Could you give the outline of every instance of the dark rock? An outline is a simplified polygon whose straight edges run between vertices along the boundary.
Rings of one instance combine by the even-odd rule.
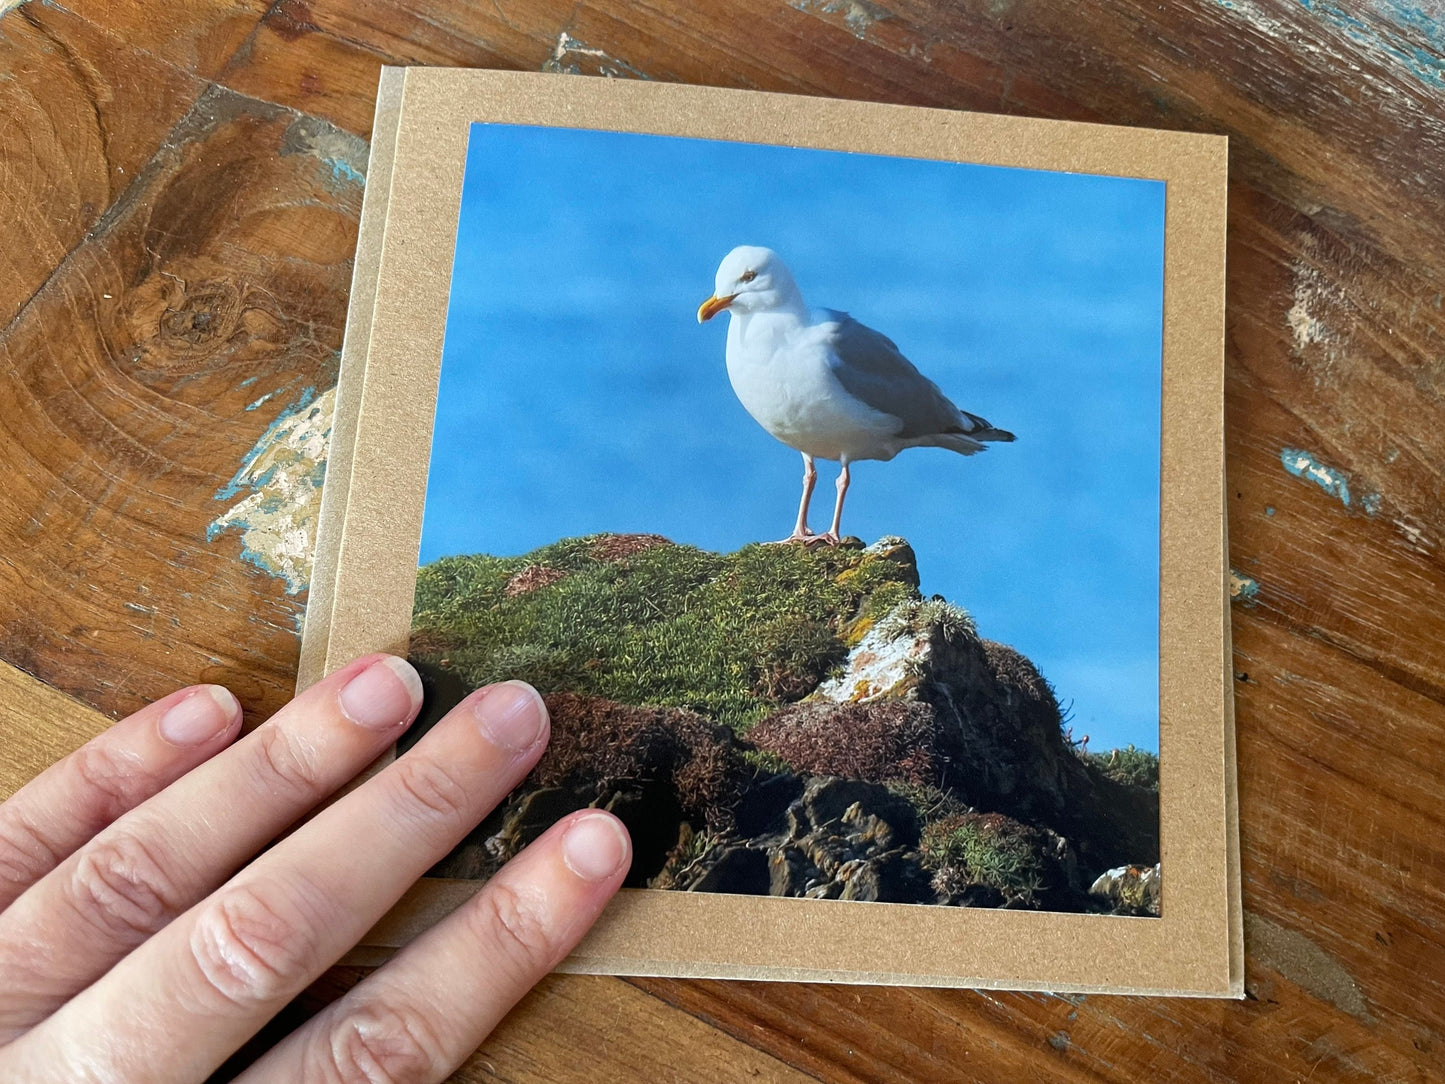
[[[899,848],[871,858],[857,859],[840,866],[833,880],[843,886],[839,899],[899,903],[936,902],[929,874],[924,868],[918,853]]]
[[[662,782],[654,781],[644,784],[622,785],[599,801],[601,807],[615,814],[627,828],[632,840],[633,858],[629,873],[623,885],[627,887],[643,887],[661,871],[678,840],[684,813],[671,786]]]
[[[587,798],[567,789],[555,787],[542,787],[526,793],[510,807],[499,830],[485,841],[488,852],[501,864],[508,860],[538,838],[552,825],[565,816],[590,805]]]
[[[770,882],[768,890],[771,895],[792,897],[805,895],[815,886],[826,879],[801,849],[792,845],[784,845],[771,852],[769,859]]]
[[[878,830],[877,823],[863,824],[866,817],[887,824],[892,838],[905,845],[915,845],[919,839],[918,815],[912,805],[880,784],[857,780],[826,778],[812,780],[805,788],[799,802],[806,819],[798,818],[800,824],[820,828],[842,821],[852,806],[857,806],[849,823],[850,827],[859,829],[858,835]]]
[[[936,898],[918,852],[906,848],[917,842],[919,831],[917,815],[912,806],[881,785],[832,778],[808,779],[800,797],[787,809],[784,838],[769,845],[769,890],[772,895],[832,899],[882,900],[890,902],[933,902]]]
[[[751,895],[767,895],[769,890],[769,864],[767,856],[763,852],[741,845],[733,845],[721,849],[704,874],[689,886],[690,891],[712,892]]]
[[[975,907],[1000,908],[1006,904],[1004,898],[998,889],[991,886],[978,884],[967,885],[955,898],[946,901],[956,906]]]
[[[398,752],[403,753],[423,737],[429,729],[473,691],[456,673],[436,663],[413,657],[410,660],[420,676],[423,689],[423,703],[416,719],[398,742]]]
[[[758,836],[780,830],[788,807],[802,795],[803,779],[789,772],[770,776],[748,787],[745,801],[740,802],[735,811],[735,829],[738,835],[745,837]]]

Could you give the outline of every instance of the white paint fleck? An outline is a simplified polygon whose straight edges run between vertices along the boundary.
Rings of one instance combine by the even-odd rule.
[[[1295,267],[1295,281],[1292,305],[1286,318],[1292,331],[1296,353],[1315,343],[1326,342],[1334,336],[1318,315],[1321,303],[1326,297],[1327,291],[1318,272],[1311,267],[1297,263]]]
[[[1407,544],[1417,552],[1427,556],[1431,555],[1435,549],[1427,536],[1425,526],[1419,522],[1405,517],[1400,517],[1393,521]]]
[[[217,494],[223,499],[249,489],[249,493],[210,523],[206,533],[209,541],[230,527],[241,530],[243,559],[286,581],[288,594],[296,594],[308,587],[314,551],[315,533],[330,438],[335,396],[334,388],[280,416],[255,445],[230,483]]]
[[[645,79],[649,77],[629,63],[611,56],[601,49],[591,47],[564,31],[560,32],[551,57],[543,63],[542,71],[570,74],[581,74],[582,70],[575,58],[580,57],[590,58],[597,62],[599,74],[609,78],[628,77]]]
[[[872,25],[888,17],[888,13],[882,8],[865,0],[793,0],[793,5],[797,10],[824,14],[841,15],[845,25],[858,39],[865,39]]]
[[[1348,508],[1352,503],[1348,476],[1342,471],[1321,462],[1308,451],[1288,447],[1281,450],[1280,457],[1282,465],[1288,472],[1296,477],[1314,484],[1326,492],[1336,497]]]

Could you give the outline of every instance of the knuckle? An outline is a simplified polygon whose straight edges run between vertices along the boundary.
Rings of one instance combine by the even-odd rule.
[[[472,913],[473,929],[487,949],[495,948],[521,972],[548,970],[553,965],[556,948],[544,901],[528,896],[514,887],[501,881],[492,881],[476,898]]]
[[[245,1011],[267,1006],[289,997],[321,969],[321,953],[315,925],[305,919],[305,908],[286,895],[282,885],[257,883],[228,886],[215,895],[198,915],[188,943],[202,981],[203,991],[222,1004]]]
[[[81,852],[72,872],[70,901],[75,910],[88,925],[110,937],[137,944],[161,928],[179,912],[182,900],[172,877],[167,871],[165,862],[138,836],[124,831],[99,838]]]
[[[133,807],[148,777],[138,764],[102,740],[87,744],[74,752],[73,769],[81,783],[87,805],[82,817],[98,827],[108,824]]]
[[[440,834],[473,827],[470,812],[473,803],[468,790],[451,770],[435,760],[424,757],[405,756],[395,763],[396,783],[400,793],[400,803],[408,818],[417,821],[436,824]]]
[[[373,1002],[361,1006],[343,1016],[331,1031],[319,1052],[324,1061],[316,1074],[307,1073],[305,1079],[318,1078],[342,1084],[400,1084],[438,1079],[446,1070],[444,1048],[433,1022],[415,1009]]]
[[[65,856],[50,841],[41,830],[20,816],[0,816],[0,885],[28,886],[60,863]]]
[[[302,799],[313,797],[322,789],[319,770],[308,750],[293,735],[280,725],[267,725],[257,731],[256,767],[267,789],[293,798]]]

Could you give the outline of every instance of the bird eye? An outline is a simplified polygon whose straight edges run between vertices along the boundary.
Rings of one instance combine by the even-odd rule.
[[[743,272],[739,277],[738,281],[741,283],[745,283],[753,281],[756,277],[756,271],[749,269]]]

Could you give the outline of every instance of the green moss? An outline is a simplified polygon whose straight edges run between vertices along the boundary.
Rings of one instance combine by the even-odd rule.
[[[1140,749],[1131,744],[1124,748],[1101,753],[1090,753],[1085,755],[1085,760],[1107,778],[1119,783],[1143,787],[1157,791],[1159,784],[1159,758],[1156,754]]]
[[[918,814],[920,823],[925,829],[930,825],[950,817],[955,817],[969,811],[967,806],[951,791],[936,786],[896,781],[885,784],[890,791],[910,803]]]
[[[413,655],[453,671],[472,686],[513,677],[530,681],[544,692],[568,691],[602,696],[631,705],[659,704],[697,710],[742,732],[773,708],[804,696],[847,654],[847,629],[863,615],[886,612],[897,600],[916,596],[908,568],[857,549],[753,545],[725,555],[654,540],[632,548],[629,536],[591,536],[564,540],[512,559],[478,555],[443,558],[419,570],[413,620]]]
[[[964,813],[941,818],[925,826],[920,846],[925,863],[933,869],[951,868],[959,873],[965,882],[987,885],[1000,891],[1011,905],[1034,906],[1045,886],[1045,867],[1037,832],[1001,815]]]
[[[792,766],[781,756],[769,750],[757,748],[748,748],[743,751],[742,755],[745,762],[752,766],[759,778],[793,771]]]

